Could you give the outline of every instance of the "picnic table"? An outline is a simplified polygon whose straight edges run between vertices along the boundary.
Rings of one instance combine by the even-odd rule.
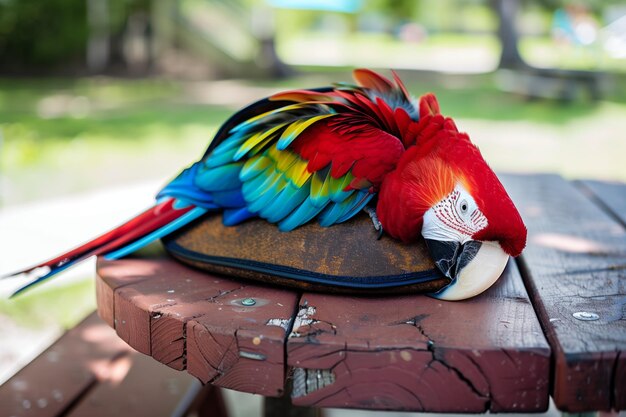
[[[132,348],[157,360],[161,369],[185,371],[206,385],[265,395],[269,404],[283,407],[286,400],[296,406],[467,413],[494,412],[540,412],[546,410],[551,396],[559,410],[571,412],[626,410],[626,315],[626,184],[591,181],[569,182],[556,175],[505,175],[500,176],[530,230],[527,247],[520,258],[510,261],[498,282],[482,295],[460,302],[446,302],[418,294],[359,296],[279,288],[189,268],[159,250],[116,261],[98,260],[96,289],[99,315]],[[214,392],[204,397],[220,401]]]

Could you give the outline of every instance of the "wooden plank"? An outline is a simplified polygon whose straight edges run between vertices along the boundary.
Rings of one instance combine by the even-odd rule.
[[[293,387],[292,398],[295,405],[307,406],[429,411],[429,412],[542,411],[548,407],[550,351],[527,295],[515,263],[511,261],[500,280],[483,295],[461,302],[446,302],[419,295],[379,298],[355,298],[309,293],[302,295],[299,312],[287,343],[288,364],[293,368]]]
[[[588,197],[593,199],[606,211],[610,213],[626,228],[626,184],[617,182],[587,180],[575,182]]]
[[[206,299],[220,294],[223,288],[221,280],[215,285],[216,278],[180,265],[166,257],[154,259],[134,258],[112,261],[98,260],[97,267],[98,279],[114,293],[113,298],[99,299],[98,310],[105,316],[107,311],[113,310],[115,329],[121,339],[140,352],[150,355],[152,347],[151,326],[152,317],[158,309],[171,305]],[[236,284],[226,284],[231,286]]]
[[[275,397],[283,395],[285,391],[285,357],[284,348],[287,335],[286,331],[290,327],[296,309],[298,297],[295,292],[252,285],[248,285],[213,299],[204,305],[204,314],[189,321],[186,326],[187,354],[187,365],[189,372],[204,382],[241,391]],[[255,304],[247,307],[246,300],[253,299]]]
[[[138,258],[113,261],[98,260],[98,279],[111,288],[114,294],[113,300],[104,299],[114,306],[99,306],[99,310],[113,308],[115,327],[119,336],[136,349],[175,369],[185,369],[202,381],[237,390],[276,396],[284,392],[284,346],[286,331],[295,313],[298,293],[253,285],[228,279],[192,269],[164,256],[147,259]],[[255,298],[254,306],[245,306],[240,302],[245,298]]]
[[[615,220],[577,190],[573,185],[556,176],[534,175],[530,176],[504,176],[504,183],[521,212],[529,231],[528,245],[520,260],[534,305],[555,355],[553,396],[558,409],[574,412],[619,409],[625,409],[626,378],[624,374],[626,357],[622,352],[626,346],[626,322],[624,318],[624,307],[626,300],[626,276],[624,272],[626,249],[626,232]],[[599,319],[592,321],[584,321],[576,318],[595,317]]]
[[[188,396],[192,398],[196,396],[201,387],[198,381],[188,374],[170,369],[155,361],[151,358],[135,352],[131,352],[118,358],[111,364],[108,377],[102,380],[79,401],[66,416],[71,417],[147,416],[171,416],[182,406],[191,406],[191,401],[185,403],[184,399]]]
[[[97,279],[95,287],[96,287],[96,295],[97,305],[102,307],[98,308],[97,312],[101,319],[111,327],[114,328],[115,325],[114,320],[114,289],[105,284],[102,279]]]
[[[4,416],[52,416],[60,414],[66,410],[87,391],[100,381],[109,377],[110,365],[120,356],[127,355],[130,351],[129,347],[116,336],[115,332],[94,313],[73,329],[66,333],[48,349],[8,381],[0,387],[0,414]]]

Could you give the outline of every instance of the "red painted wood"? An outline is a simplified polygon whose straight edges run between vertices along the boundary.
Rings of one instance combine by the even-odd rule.
[[[175,369],[185,369],[202,381],[242,391],[278,396],[284,392],[284,347],[286,332],[295,310],[298,297],[295,292],[276,289],[235,281],[194,270],[162,255],[152,257],[107,261],[99,259],[97,267],[99,280],[113,293],[113,297],[99,297],[98,301],[110,304],[98,306],[105,316],[112,310],[116,330],[119,336],[136,349]],[[241,305],[242,298],[255,298],[255,305],[248,307]]]
[[[180,401],[189,395],[193,398],[200,391],[198,382],[191,376],[165,367],[150,358],[136,352],[129,352],[128,354],[117,358],[110,366],[109,375],[81,397],[78,402],[67,415],[67,417],[95,417],[128,416],[139,417],[170,416],[182,406],[183,409],[190,405]]]
[[[295,310],[297,299],[291,291],[285,291],[255,286],[246,286],[216,298],[203,306],[204,314],[189,321],[186,328],[187,346],[187,364],[189,372],[203,381],[224,387],[269,396],[281,396],[284,392],[284,346],[287,328]],[[243,299],[253,298],[257,304],[248,307],[241,304]]]
[[[98,314],[103,321],[107,323],[110,327],[114,327],[114,316],[113,293],[113,289],[105,284],[102,280],[98,279],[97,278],[95,288],[96,286],[96,294],[97,304],[103,306],[98,310]]]
[[[606,205],[599,205],[571,184],[556,176],[533,175],[529,176],[505,176],[504,182],[525,220],[529,233],[527,247],[522,256],[523,272],[537,312],[554,353],[553,396],[558,409],[573,412],[625,409],[626,378],[624,374],[626,357],[623,352],[626,347],[626,323],[623,309],[626,296],[626,276],[623,271],[624,259],[626,252],[626,231],[613,214],[607,214]],[[581,312],[597,314],[599,319],[594,321],[577,320],[574,314]]]
[[[293,401],[296,405],[449,412],[517,411],[522,412],[546,410],[548,403],[549,369],[549,349],[514,263],[510,262],[503,276],[495,286],[481,296],[461,302],[446,302],[419,295],[388,298],[357,298],[308,293],[300,300],[300,311],[287,345],[288,364],[294,368]]]
[[[111,367],[118,358],[128,355],[131,349],[116,336],[114,331],[93,313],[76,327],[65,334],[49,348],[4,384],[0,386],[0,415],[28,417],[41,416],[49,417],[61,414],[68,409],[90,389],[111,376]]]

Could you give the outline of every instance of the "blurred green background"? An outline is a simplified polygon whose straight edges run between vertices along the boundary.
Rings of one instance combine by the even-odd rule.
[[[49,207],[50,221],[54,221],[53,206],[69,211],[77,205],[47,205],[104,189],[114,189],[145,182],[158,185],[200,156],[219,125],[237,108],[282,89],[323,86],[336,81],[349,81],[352,67],[396,68],[416,97],[430,90],[438,95],[443,113],[454,117],[460,128],[467,131],[495,170],[513,172],[555,172],[570,178],[596,178],[626,181],[626,5],[621,1],[513,0],[339,0],[335,1],[293,0],[0,0],[0,217],[1,273],[19,267],[17,260],[26,258],[34,240],[44,239],[34,231],[25,233],[21,223],[31,220],[15,214],[34,207]],[[69,327],[94,308],[92,272],[82,272],[80,278],[41,288],[15,301],[0,301],[0,321],[31,329]],[[18,354],[8,348],[10,341],[1,327],[0,366]],[[64,249],[57,239],[48,245],[48,256]],[[76,217],[86,216],[90,206],[82,206]],[[112,209],[112,220],[124,220]],[[65,234],[73,234],[70,220]],[[19,332],[15,332],[15,346],[19,346]]]

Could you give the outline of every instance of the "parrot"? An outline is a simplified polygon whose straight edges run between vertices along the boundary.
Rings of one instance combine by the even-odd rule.
[[[258,101],[237,112],[221,126],[201,159],[185,169],[158,192],[154,206],[114,229],[62,255],[10,275],[25,275],[30,279],[13,296],[91,256],[103,256],[107,259],[121,258],[203,216],[222,213],[224,226],[234,226],[252,218],[262,218],[286,233],[313,220],[326,228],[347,221],[364,210],[369,214],[376,230],[402,242],[409,243],[423,238],[436,267],[451,283],[431,296],[444,300],[463,300],[480,294],[492,285],[502,273],[510,256],[517,257],[525,247],[527,232],[521,216],[500,181],[466,133],[460,132],[452,119],[442,115],[435,94],[427,93],[416,99],[409,92],[394,70],[391,79],[368,69],[354,69],[354,83],[336,83],[329,87],[283,91]]]

